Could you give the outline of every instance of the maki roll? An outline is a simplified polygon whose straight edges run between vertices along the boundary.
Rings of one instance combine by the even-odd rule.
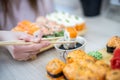
[[[56,59],[51,60],[47,65],[46,67],[48,78],[51,80],[64,80],[64,76],[62,71],[65,66],[65,63],[60,60],[55,58]]]
[[[88,68],[86,67],[80,66],[79,63],[75,62],[68,64],[64,67],[63,72],[67,80],[99,80],[99,77]]]
[[[119,46],[120,46],[120,37],[116,36],[113,36],[108,42],[106,46],[107,48],[107,52],[109,53],[113,53],[114,49]]]
[[[108,72],[106,76],[106,80],[120,80],[120,70],[118,69],[114,70],[112,70]]]
[[[87,54],[83,57],[83,61],[84,60],[90,63],[94,63],[96,60],[94,57],[90,56]]]
[[[82,60],[83,60],[89,63],[93,63],[97,60],[93,57],[86,54],[88,53],[83,52],[85,51],[79,50],[75,50],[71,52],[67,55],[66,60],[67,63],[78,62],[82,62]]]
[[[85,28],[86,30],[86,24],[84,20],[83,19],[83,18],[77,16],[64,12],[55,12],[50,14],[49,13],[46,17],[47,19],[57,22],[59,24],[61,24],[65,26],[66,27],[75,27],[78,32],[78,33],[84,30]]]
[[[40,30],[40,27],[34,23],[31,22],[26,20],[22,20],[24,21],[19,22],[17,26],[16,27],[12,29],[12,31],[16,31],[23,32],[27,33],[31,35],[34,35],[35,32]]]
[[[77,32],[75,28],[73,27],[69,27],[65,28],[64,36],[64,40],[67,41],[75,41],[77,36]],[[71,43],[69,44],[65,44],[63,45],[65,49],[74,48],[76,47],[76,43]]]
[[[81,60],[79,59],[83,59],[83,58],[86,54],[84,51],[80,50],[76,50],[69,52],[69,53],[66,58],[66,62],[69,63],[75,62]]]

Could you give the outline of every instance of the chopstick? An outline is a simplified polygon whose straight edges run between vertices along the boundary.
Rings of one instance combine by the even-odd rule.
[[[39,44],[37,43],[31,42],[19,41],[0,41],[0,46],[13,45],[26,45],[35,44]],[[51,44],[61,44],[72,43],[76,43],[76,41],[50,41]]]
[[[54,37],[50,38],[42,38],[42,40],[54,40],[62,38],[63,37]]]
[[[19,41],[0,41],[0,46],[11,45],[24,45],[33,44],[33,42],[29,42]]]

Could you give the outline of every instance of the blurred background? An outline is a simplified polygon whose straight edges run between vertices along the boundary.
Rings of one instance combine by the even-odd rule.
[[[37,17],[41,16],[45,16],[47,14],[51,13],[55,11],[66,12],[70,13],[70,14],[78,16],[84,19],[86,24],[87,30],[87,31],[84,36],[88,41],[87,50],[93,50],[94,47],[94,50],[99,49],[102,47],[104,47],[106,43],[109,38],[116,35],[120,35],[120,0],[0,0],[0,30],[10,30],[16,26],[17,24],[18,23],[23,20],[28,20],[34,22],[35,22]],[[105,40],[100,40],[103,39]],[[99,44],[97,43],[100,42]],[[92,48],[91,46],[92,44]],[[96,44],[93,44],[94,43]],[[97,45],[99,46],[96,46]]]
[[[103,48],[110,37],[117,35],[120,35],[120,30],[119,32],[120,28],[120,0],[63,0],[65,1],[58,0],[54,0],[55,8],[55,10],[59,11],[63,11],[68,12],[72,14],[77,15],[80,17],[81,17],[86,21],[87,31],[85,35],[84,36],[87,40],[88,42],[86,48],[87,51],[96,50]]]
[[[73,14],[83,17],[90,17],[88,18],[93,17],[97,17],[95,16],[99,17],[100,16],[111,19],[111,20],[120,21],[120,0],[67,0],[63,1],[59,0],[54,0],[54,2],[55,10],[59,11],[63,11],[68,12],[72,14]]]

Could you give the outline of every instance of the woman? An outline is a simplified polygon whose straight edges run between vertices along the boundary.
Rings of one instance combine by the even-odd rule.
[[[3,30],[1,31],[0,32],[0,40],[4,41],[9,40],[22,40],[20,39],[27,41],[39,42],[39,43],[31,45],[14,46],[6,46],[6,47],[9,51],[10,52],[14,59],[19,60],[26,60],[30,58],[32,56],[37,54],[41,48],[42,48],[49,45],[49,42],[47,41],[41,41],[41,38],[42,34],[43,33],[39,32],[39,37],[36,38],[36,37],[23,33],[14,32],[10,31],[4,31],[6,30],[10,30],[17,25],[17,23],[23,20],[27,20],[26,19],[31,21],[35,21],[36,17],[40,16],[41,15],[43,16],[52,11],[53,11],[53,5],[51,0],[0,0],[0,30]]]
[[[52,0],[0,0],[0,27],[1,25],[0,29],[5,30],[10,30],[17,25],[17,23],[23,20],[28,20],[33,22],[38,16],[43,16],[53,11],[54,10],[53,8],[53,4]]]

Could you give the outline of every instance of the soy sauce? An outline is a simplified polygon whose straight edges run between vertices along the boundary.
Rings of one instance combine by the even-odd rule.
[[[68,50],[75,49],[83,45],[80,43],[76,43],[76,47],[71,48],[67,49],[64,48],[63,43],[62,46],[61,44],[59,48],[64,50]]]

